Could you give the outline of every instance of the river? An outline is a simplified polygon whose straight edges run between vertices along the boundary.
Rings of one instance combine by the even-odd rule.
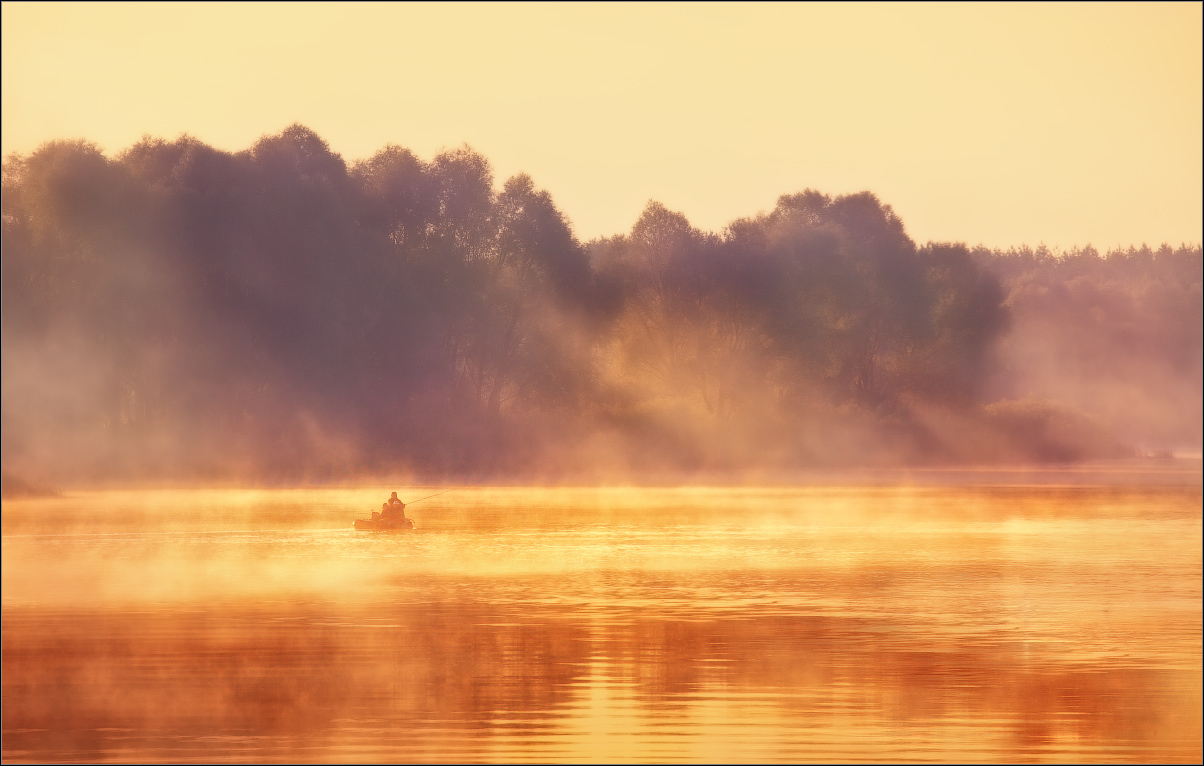
[[[95,491],[3,503],[3,761],[26,761],[710,761],[1201,761],[1201,488],[1186,486],[913,486],[774,488],[463,488],[411,506],[416,533],[356,533],[350,526],[396,489],[404,500],[436,491],[430,488]]]

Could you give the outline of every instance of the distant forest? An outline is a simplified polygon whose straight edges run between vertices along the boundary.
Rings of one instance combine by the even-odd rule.
[[[817,467],[1070,461],[1199,449],[1202,441],[1202,262],[1200,245],[1109,252],[971,249],[961,244],[915,244],[894,212],[870,193],[834,197],[810,190],[782,196],[772,211],[734,221],[721,233],[698,231],[683,215],[651,201],[627,234],[581,243],[548,193],[522,174],[496,188],[488,160],[466,147],[425,160],[395,145],[349,167],[314,131],[295,125],[234,154],[190,138],[146,139],[111,159],[86,141],[56,141],[5,161],[3,179],[3,460],[6,471],[50,482],[164,478],[233,481],[316,481],[399,474],[448,479],[592,480],[780,474]]]

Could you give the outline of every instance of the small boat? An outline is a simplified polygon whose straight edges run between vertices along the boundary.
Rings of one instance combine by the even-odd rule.
[[[404,510],[407,505],[399,500],[395,491],[388,500],[383,504],[380,512],[372,512],[370,519],[356,519],[353,524],[354,529],[360,531],[415,531],[414,521],[405,517]],[[413,501],[409,505],[452,491],[450,488]]]
[[[379,514],[374,514],[377,518],[355,520],[353,525],[355,530],[362,531],[410,531],[414,530],[414,526],[413,521],[407,518],[401,519],[389,519],[379,518]]]

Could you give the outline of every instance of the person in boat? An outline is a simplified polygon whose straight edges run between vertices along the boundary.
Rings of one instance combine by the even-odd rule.
[[[404,512],[405,505],[397,496],[397,492],[392,492],[390,497],[382,507],[381,517],[388,520],[407,521]]]

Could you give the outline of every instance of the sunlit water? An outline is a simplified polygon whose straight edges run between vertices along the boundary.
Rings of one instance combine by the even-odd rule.
[[[405,499],[436,490],[388,486],[370,490],[83,492],[56,500],[5,501],[3,509],[3,761],[1199,761],[1201,757],[1201,488],[461,489],[411,507],[418,533],[361,533],[350,522],[379,506],[390,488]]]

